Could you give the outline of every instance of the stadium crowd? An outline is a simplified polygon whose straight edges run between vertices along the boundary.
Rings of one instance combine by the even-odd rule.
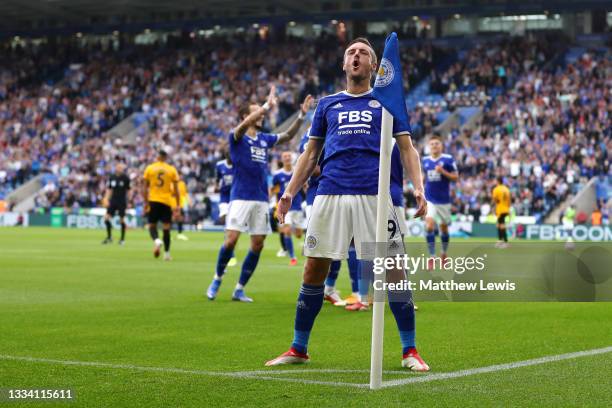
[[[488,196],[498,175],[504,175],[515,198],[514,209],[518,215],[531,215],[542,218],[570,193],[576,193],[584,183],[595,175],[610,175],[610,153],[612,149],[612,119],[610,114],[612,82],[609,74],[612,67],[609,55],[595,55],[586,53],[578,62],[553,70],[528,69],[517,79],[512,89],[499,95],[484,111],[480,126],[450,139],[446,150],[457,158],[461,178],[456,188],[454,200],[457,213],[472,214],[477,220],[480,215],[486,215],[490,209]]]
[[[305,93],[321,96],[344,88],[337,64],[342,54],[342,45],[325,35],[313,41],[237,36],[223,39],[202,39],[170,38],[167,44],[133,45],[117,49],[103,47],[98,44],[57,52],[40,51],[35,56],[25,51],[9,53],[12,57],[0,66],[0,198],[36,174],[49,173],[43,180],[44,188],[35,203],[42,211],[59,206],[69,211],[100,205],[106,179],[116,161],[126,161],[132,178],[137,178],[160,145],[172,147],[171,159],[187,183],[198,220],[209,215],[208,195],[214,191],[214,164],[222,158],[225,136],[237,122],[237,107],[246,102],[262,102],[272,82],[276,84],[280,101],[265,125],[272,129],[294,112]],[[476,217],[486,214],[491,186],[497,173],[506,175],[516,199],[516,214],[543,216],[570,192],[574,192],[585,178],[609,171],[610,131],[610,56],[587,55],[577,63],[552,71],[542,68],[559,50],[543,39],[521,38],[475,47],[440,73],[434,67],[454,59],[454,54],[426,44],[403,48],[406,87],[414,86],[431,73],[432,91],[465,97],[449,101],[453,105],[477,104],[484,108],[481,124],[473,131],[452,130],[447,137],[446,151],[456,157],[461,177],[454,191],[454,211]],[[415,134],[423,149],[426,136],[434,133],[441,107],[420,105],[410,112]],[[133,113],[132,119],[141,125],[130,137],[118,138],[107,131]],[[51,61],[46,79],[62,71],[59,82],[46,81],[36,68],[44,57]],[[136,189],[132,190],[132,206],[139,208],[141,198]]]
[[[126,161],[134,179],[154,156],[156,147],[171,146],[173,162],[187,182],[195,203],[204,203],[207,192],[212,193],[214,165],[221,158],[225,136],[237,122],[238,107],[245,102],[262,102],[271,83],[276,84],[280,105],[271,113],[266,127],[272,128],[293,113],[304,94],[323,95],[342,89],[342,81],[336,65],[342,54],[342,45],[324,36],[314,41],[288,40],[280,41],[263,41],[259,38],[237,38],[190,41],[175,39],[164,45],[132,46],[124,50],[105,49],[96,45],[80,51],[66,68],[62,80],[54,84],[43,83],[31,87],[5,86],[6,92],[0,94],[0,144],[3,148],[0,179],[5,187],[4,195],[38,173],[51,173],[43,179],[44,188],[36,201],[37,208],[47,210],[58,205],[69,211],[99,205],[107,176],[117,160]],[[403,53],[403,57],[412,67],[406,83],[416,83],[428,73],[435,57],[443,52],[431,46],[417,46]],[[117,139],[106,131],[134,112],[139,112],[134,119],[142,125],[131,140]],[[141,197],[133,190],[133,206],[139,207]],[[9,72],[2,77],[11,78],[18,74]],[[428,126],[428,116],[424,114],[422,122]]]
[[[431,75],[431,92],[444,95],[445,103],[452,109],[459,106],[479,105],[488,101],[497,95],[514,86],[515,82],[528,72],[542,68],[565,48],[561,37],[535,36],[503,38],[494,42],[489,41],[478,44],[460,54],[457,60],[446,69],[441,72],[434,70]]]

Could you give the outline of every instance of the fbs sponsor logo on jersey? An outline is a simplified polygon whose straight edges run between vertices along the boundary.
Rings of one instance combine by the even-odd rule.
[[[308,235],[306,239],[306,247],[309,249],[315,249],[318,244],[318,239],[313,235]]]
[[[375,83],[375,87],[384,87],[388,85],[392,82],[394,78],[395,72],[394,68],[392,64],[387,58],[383,58],[380,63],[380,65],[376,79]]]
[[[251,158],[253,161],[266,164],[267,163],[266,158],[266,149],[262,147],[254,146],[250,146],[251,154]]]
[[[351,124],[359,122],[372,122],[372,112],[368,110],[363,111],[344,111],[338,113],[338,123],[340,126],[343,122],[347,121]],[[369,127],[369,125],[361,123],[365,126]]]

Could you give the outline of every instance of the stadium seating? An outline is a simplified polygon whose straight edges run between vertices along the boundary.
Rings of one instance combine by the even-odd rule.
[[[487,197],[497,175],[506,175],[515,198],[514,207],[518,215],[533,215],[540,220],[570,193],[575,194],[581,186],[593,176],[609,171],[609,156],[611,135],[610,118],[607,108],[610,104],[609,85],[606,81],[606,73],[610,68],[609,55],[593,55],[586,53],[575,63],[551,71],[531,69],[515,79],[513,87],[497,97],[487,106],[480,126],[450,139],[447,144],[447,150],[458,158],[458,165],[462,176],[455,191],[455,205],[458,212],[472,215],[477,219],[489,209]]]
[[[146,162],[153,159],[156,146],[169,145],[172,149],[173,161],[187,182],[189,190],[199,204],[212,191],[214,163],[220,159],[224,137],[236,123],[238,107],[248,99],[252,102],[263,100],[272,81],[277,85],[279,105],[267,127],[272,128],[294,111],[305,94],[323,95],[342,89],[341,77],[336,65],[342,50],[342,45],[322,37],[313,42],[290,39],[279,42],[262,42],[234,36],[226,39],[200,40],[196,43],[182,43],[178,40],[165,46],[136,46],[123,50],[83,49],[71,59],[67,57],[63,78],[53,85],[45,81],[23,88],[15,85],[18,72],[7,68],[0,98],[0,127],[3,131],[0,144],[4,147],[0,175],[5,181],[6,194],[39,172],[49,172],[56,177],[47,180],[36,203],[39,209],[47,210],[57,205],[69,211],[99,205],[104,189],[104,181],[114,161],[127,160],[133,179],[141,172]],[[417,82],[426,75],[437,48],[418,46],[405,50],[403,57],[411,67],[407,81]],[[115,139],[108,130],[134,112],[134,126],[140,126],[135,141]],[[138,207],[141,197],[133,190],[132,202]]]
[[[344,88],[337,65],[343,46],[325,36],[312,41],[291,39],[264,41],[237,36],[189,41],[175,39],[164,45],[133,46],[116,50],[94,46],[77,49],[68,47],[33,51],[0,51],[7,56],[0,68],[0,199],[36,174],[47,173],[35,206],[44,212],[57,205],[69,211],[100,205],[106,178],[116,160],[126,160],[134,180],[162,144],[172,147],[172,160],[186,180],[199,218],[207,215],[205,199],[212,192],[214,163],[221,158],[224,137],[236,122],[237,107],[248,101],[263,101],[271,81],[277,84],[280,103],[267,127],[273,128],[292,113],[306,93],[322,96]],[[576,192],[583,180],[605,171],[610,138],[609,87],[604,74],[610,67],[609,55],[589,54],[586,48],[570,48],[560,66],[552,63],[559,53],[558,45],[540,37],[521,37],[480,44],[456,54],[425,44],[403,47],[402,52],[410,112],[414,135],[425,154],[425,137],[456,111],[460,124],[446,135],[446,150],[455,156],[462,176],[454,191],[454,212],[478,218],[488,212],[489,193],[496,174],[508,175],[516,200],[516,213],[543,217],[568,194]],[[118,138],[108,130],[128,117],[136,128],[133,140]],[[483,116],[477,126],[461,129],[480,110]],[[137,189],[132,190],[132,203],[138,208],[141,203]],[[46,62],[44,73],[36,69],[41,60]]]

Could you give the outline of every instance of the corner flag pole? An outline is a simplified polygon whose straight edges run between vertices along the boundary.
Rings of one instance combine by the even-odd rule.
[[[382,111],[381,137],[377,205],[376,230],[376,257],[387,257],[388,212],[390,188],[390,168],[392,149],[393,116],[383,106]],[[383,345],[384,323],[385,295],[386,291],[374,291],[374,299],[372,325],[371,360],[370,379],[370,389],[381,389],[382,383]],[[385,282],[385,272],[374,276],[374,282]],[[379,283],[378,287],[383,287]]]
[[[376,227],[376,244],[375,255],[378,259],[387,257],[388,227],[388,215],[390,199],[390,170],[392,150],[392,134],[395,120],[398,129],[407,133],[410,129],[409,121],[403,89],[402,73],[399,50],[399,45],[396,33],[392,32],[385,41],[385,47],[376,78],[372,95],[382,106],[382,115],[379,170]],[[386,299],[386,292],[384,285],[386,278],[385,273],[374,274],[374,283],[380,290],[374,289],[374,299],[372,323],[372,338],[370,384],[370,389],[378,389],[382,387],[383,340],[384,326],[384,311]]]

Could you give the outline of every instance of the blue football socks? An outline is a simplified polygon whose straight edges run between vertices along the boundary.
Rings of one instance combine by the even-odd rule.
[[[301,287],[297,302],[294,332],[294,338],[291,347],[301,353],[306,353],[310,334],[316,318],[322,306],[324,298],[324,286],[307,285],[303,283]]]
[[[250,249],[243,262],[242,267],[241,273],[239,279],[239,283],[243,288],[247,284],[255,269],[259,261],[260,253],[256,253],[251,250]]]

